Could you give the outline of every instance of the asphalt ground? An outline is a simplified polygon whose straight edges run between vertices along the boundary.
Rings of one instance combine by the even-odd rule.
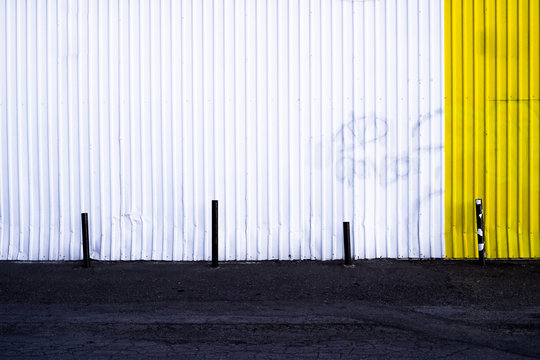
[[[80,262],[36,263],[0,262],[0,358],[84,358],[99,359],[103,358],[254,359],[350,359],[373,358],[419,359],[448,358],[515,359],[540,358],[540,261],[490,261],[484,269],[474,262],[435,260],[413,261],[387,260],[355,261],[355,267],[346,268],[339,262],[288,262],[222,263],[218,269],[211,269],[209,263],[135,262],[93,262],[90,269],[83,269]]]

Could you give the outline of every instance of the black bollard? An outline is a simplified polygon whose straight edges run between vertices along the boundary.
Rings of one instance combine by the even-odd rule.
[[[351,253],[350,238],[350,226],[349,222],[343,222],[344,242],[344,263],[347,267],[352,265]]]
[[[218,268],[218,200],[212,200],[212,268]]]
[[[85,268],[89,268],[90,266],[89,240],[88,221],[88,215],[87,213],[83,213],[81,214],[82,226],[82,231],[83,253],[83,260],[84,260],[83,264]]]
[[[484,217],[482,203],[482,199],[476,199],[476,212],[477,224],[478,246],[478,251],[479,263],[484,267],[486,262],[485,249],[485,236],[484,221]]]

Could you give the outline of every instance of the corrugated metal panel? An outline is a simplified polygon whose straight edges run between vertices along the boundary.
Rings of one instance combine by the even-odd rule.
[[[443,257],[443,62],[442,1],[399,1],[283,0],[142,1],[27,1],[0,0],[0,146],[2,165],[0,200],[0,259],[80,259],[80,212],[90,213],[91,256],[101,259],[142,259],[189,260],[210,258],[210,200],[220,199],[220,254],[223,259],[333,259],[342,257],[342,221],[352,221],[354,257]]]
[[[445,4],[446,110],[446,226],[445,233],[447,258],[472,258],[477,256],[474,198],[483,198],[485,203],[487,256],[494,258],[540,258],[540,26],[540,8],[538,0],[499,0],[455,1],[447,0]]]

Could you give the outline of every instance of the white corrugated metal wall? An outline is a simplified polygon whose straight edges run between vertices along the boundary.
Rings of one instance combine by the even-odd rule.
[[[211,199],[220,200],[220,258],[229,260],[300,259],[334,259],[342,257],[342,221],[351,221],[354,257],[444,257],[443,220],[443,0],[392,1],[376,0],[265,0],[176,0],[30,1],[0,0],[0,259],[81,259],[80,212],[90,213],[91,257],[101,259],[140,259],[193,260],[210,258]]]

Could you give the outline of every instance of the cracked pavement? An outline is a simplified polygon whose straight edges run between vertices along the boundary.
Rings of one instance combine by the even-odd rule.
[[[0,262],[0,358],[104,358],[283,359],[441,358],[458,359],[474,357],[496,359],[540,358],[540,263],[531,261],[496,261],[481,269],[475,262],[434,260],[414,261],[372,260],[357,262],[354,268],[345,268],[338,262],[288,262],[224,263],[217,269],[210,269],[209,263],[123,262],[93,262],[91,269],[85,269],[77,262],[34,263]]]

